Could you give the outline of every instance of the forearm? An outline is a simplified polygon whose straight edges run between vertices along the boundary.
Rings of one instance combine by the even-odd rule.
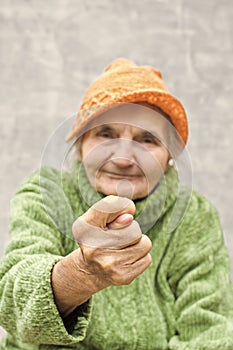
[[[80,307],[75,319],[76,325],[74,332],[68,332],[55,303],[53,291],[51,287],[51,273],[55,264],[69,254],[77,246],[58,228],[70,227],[73,221],[71,213],[59,204],[64,203],[64,191],[61,187],[60,173],[50,168],[44,168],[32,175],[21,187],[11,201],[10,228],[10,240],[4,258],[0,264],[0,323],[17,341],[36,344],[45,344],[62,345],[73,344],[83,340],[85,336],[87,326],[89,322],[90,303],[85,307]],[[59,218],[59,227],[55,225]],[[41,195],[41,185],[43,192],[43,199]],[[44,201],[46,197],[47,203],[47,207]]]
[[[90,299],[93,294],[108,286],[104,285],[97,276],[88,272],[86,267],[82,260],[82,254],[80,248],[68,255],[63,259],[57,263],[55,265],[52,271],[51,280],[52,287],[54,295],[55,302],[60,313],[62,318],[64,318],[71,314],[73,310],[84,303]]]

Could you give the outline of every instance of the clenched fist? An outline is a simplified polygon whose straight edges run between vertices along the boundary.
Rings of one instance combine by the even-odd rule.
[[[151,246],[151,240],[146,236],[142,235],[140,228],[137,222],[133,220],[133,215],[135,211],[134,203],[130,199],[114,196],[108,196],[94,205],[82,216],[73,223],[73,233],[80,246],[80,251],[77,255],[76,263],[83,271],[96,277],[96,282],[101,289],[110,285],[123,285],[128,284],[148,267],[151,262],[151,257],[149,253]]]
[[[66,316],[78,306],[85,302],[95,293],[111,285],[128,285],[149,266],[151,262],[151,257],[149,253],[152,246],[150,239],[146,236],[142,234],[138,224],[133,218],[135,211],[134,203],[130,199],[116,196],[108,196],[95,204],[85,213],[73,223],[72,230],[74,237],[79,244],[79,248],[64,258],[54,266],[52,274],[52,286],[55,298],[55,301],[62,316]]]

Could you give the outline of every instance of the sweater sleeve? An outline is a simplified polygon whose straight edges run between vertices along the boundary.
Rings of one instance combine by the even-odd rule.
[[[75,241],[67,236],[68,228],[71,232],[71,226],[73,219],[73,213],[66,203],[67,199],[60,184],[61,178],[57,170],[50,168],[44,168],[34,173],[21,187],[12,199],[11,203],[10,224],[10,240],[4,258],[0,264],[0,323],[16,341],[37,344],[50,344],[59,345],[74,344],[84,339],[90,315],[90,301],[76,309],[76,315],[73,315],[73,322],[72,327],[65,327],[64,323],[55,304],[51,284],[51,272],[54,265],[77,246]],[[69,328],[73,330],[68,332]]]
[[[169,346],[170,350],[233,350],[233,291],[230,279],[230,262],[224,242],[218,215],[215,209],[205,198],[197,194],[196,195],[179,230],[179,243],[176,247],[176,253],[171,265],[169,282],[175,296],[174,314],[176,334],[170,339]]]

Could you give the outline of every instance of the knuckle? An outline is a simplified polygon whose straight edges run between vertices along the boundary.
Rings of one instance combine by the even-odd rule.
[[[115,273],[113,277],[112,275],[112,280],[114,285],[116,286],[129,285],[132,281],[134,279],[133,277],[126,274],[119,273]]]
[[[99,269],[103,271],[104,275],[107,275],[110,280],[112,280],[113,279],[115,274],[116,274],[116,264],[114,256],[108,255],[102,255],[102,253],[99,257],[98,262]]]
[[[152,243],[150,239],[149,240],[148,236],[144,235],[143,234],[140,242],[142,246],[143,249],[147,251],[150,251],[152,247]]]
[[[115,286],[119,286],[123,285],[122,282],[122,280],[118,278],[114,277],[115,278],[110,278],[111,282],[111,284]]]
[[[78,226],[77,228],[78,224],[78,219],[74,221],[72,225],[72,231],[74,235],[77,235],[78,231]]]
[[[129,277],[128,275],[128,277],[124,279],[124,281],[123,285],[130,285],[134,279],[136,277],[131,276]]]
[[[151,254],[147,254],[146,258],[147,258],[148,267],[152,262],[152,258]]]
[[[100,224],[100,222],[106,215],[106,213],[101,212],[103,211],[98,211],[98,210],[92,207],[88,209],[88,210],[84,215],[84,220],[91,225],[95,226]]]
[[[120,275],[115,271],[109,271],[108,276],[109,281],[110,279],[111,284],[115,286],[119,286],[122,285],[122,279]]]
[[[133,278],[132,277],[133,271],[130,271],[128,267],[125,266],[120,264],[121,265],[119,265],[114,264],[109,267],[107,275],[108,275],[108,278],[111,282],[111,284],[116,286],[127,285],[131,282]]]
[[[128,212],[132,214],[134,214],[135,210],[135,206],[132,200],[128,198],[111,195],[109,195],[99,201],[92,206],[92,210],[93,209],[106,215],[110,215],[116,213],[124,212]]]
[[[85,260],[89,262],[94,260],[95,256],[95,254],[94,249],[88,248],[90,247],[82,246],[81,247],[82,251],[85,258]]]

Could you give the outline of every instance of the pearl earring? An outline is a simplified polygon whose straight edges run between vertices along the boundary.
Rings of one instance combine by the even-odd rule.
[[[173,158],[170,158],[168,162],[169,166],[174,167],[175,163],[175,162]]]

